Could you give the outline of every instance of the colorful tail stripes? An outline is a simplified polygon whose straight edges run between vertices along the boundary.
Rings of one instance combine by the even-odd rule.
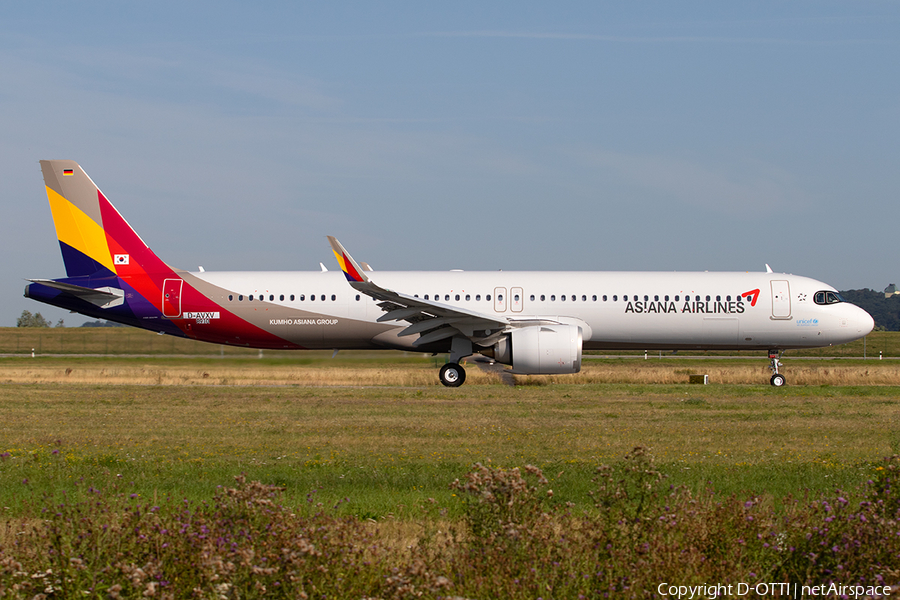
[[[349,254],[337,239],[332,236],[327,236],[338,263],[346,278],[350,282],[356,282],[365,283],[369,281],[363,270]]]
[[[261,327],[266,321],[264,315],[254,322],[227,309],[221,299],[244,298],[183,271],[174,269],[159,259],[120,214],[76,162],[68,160],[41,161],[46,189],[68,277],[60,280],[33,280],[24,293],[27,297],[88,315],[166,333],[219,343],[266,348],[300,348],[296,343],[284,339]],[[263,304],[255,303],[244,312],[251,317],[259,310],[268,310]],[[211,319],[194,315],[217,315]]]
[[[68,277],[88,277],[99,278],[115,276],[131,276],[150,273],[159,274],[172,274],[172,269],[163,263],[146,245],[122,217],[77,163],[67,160],[41,161],[46,189]]]

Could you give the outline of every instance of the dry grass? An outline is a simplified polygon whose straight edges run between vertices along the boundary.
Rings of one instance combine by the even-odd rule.
[[[436,369],[429,364],[400,366],[379,362],[366,367],[275,364],[257,364],[233,363],[227,360],[212,362],[205,361],[198,367],[190,359],[174,365],[171,361],[150,361],[144,362],[110,360],[79,360],[49,359],[36,360],[34,366],[22,361],[14,363],[0,363],[0,381],[8,383],[41,383],[139,385],[265,385],[338,386],[421,386],[438,385]],[[469,368],[467,382],[477,385],[501,382],[498,375],[483,372],[476,368]]]
[[[414,387],[439,385],[436,366],[429,361],[406,364],[393,363],[389,360],[360,361],[323,363],[297,364],[282,361],[212,360],[141,360],[44,358],[33,360],[0,361],[0,381],[8,383],[35,383],[141,385],[292,385],[315,387],[338,386],[391,386]],[[687,384],[689,374],[708,374],[710,383],[752,385],[767,383],[771,374],[766,361],[669,359],[658,360],[623,359],[619,360],[587,360],[580,374],[553,376],[513,376],[516,385],[535,386],[554,384]],[[900,385],[900,364],[894,361],[785,360],[784,372],[790,385]],[[467,367],[467,385],[492,385],[504,383],[497,371],[487,372],[470,363]]]
[[[586,361],[581,373],[570,376],[558,376],[547,378],[554,383],[614,383],[669,384],[686,383],[690,374],[708,374],[711,384],[741,384],[750,385],[767,383],[771,373],[765,358],[754,361],[732,360],[709,360],[699,361],[667,359],[663,361],[629,359],[609,362]],[[785,365],[781,371],[792,385],[900,385],[900,365],[893,361],[873,361],[797,360],[783,359]],[[518,382],[524,383],[539,377],[517,377]]]

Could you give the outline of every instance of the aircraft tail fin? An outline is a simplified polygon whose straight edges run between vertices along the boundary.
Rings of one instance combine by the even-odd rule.
[[[86,277],[99,278],[163,272],[169,269],[150,249],[103,194],[81,167],[73,160],[41,160],[44,181],[65,266],[68,277]]]

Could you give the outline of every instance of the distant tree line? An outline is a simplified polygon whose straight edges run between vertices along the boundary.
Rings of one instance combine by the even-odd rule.
[[[51,322],[44,318],[40,312],[33,314],[29,311],[25,310],[17,320],[17,327],[47,328],[51,327]],[[56,327],[64,327],[64,322],[62,318],[57,322]]]
[[[900,295],[896,295],[886,298],[884,292],[877,291],[870,289],[840,291],[841,295],[848,301],[866,310],[874,318],[876,330],[900,331]]]
[[[16,327],[44,328],[48,328],[52,326],[51,322],[42,316],[40,312],[33,314],[26,309],[17,320]],[[97,320],[92,322],[86,322],[80,327],[128,327],[122,324],[108,321]],[[54,327],[65,327],[63,318],[59,320]]]
[[[96,327],[104,328],[113,327],[129,327],[126,325],[109,321],[96,320],[91,322],[86,322],[81,325],[81,327],[95,328]]]

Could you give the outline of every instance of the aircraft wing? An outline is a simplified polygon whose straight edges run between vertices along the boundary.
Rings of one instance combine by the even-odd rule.
[[[377,322],[396,321],[405,321],[410,324],[397,335],[401,337],[417,334],[421,336],[412,344],[418,346],[456,336],[463,336],[481,345],[492,345],[502,332],[510,329],[511,321],[505,317],[494,316],[412,296],[381,287],[372,281],[368,274],[349,254],[335,237],[327,236],[341,269],[351,286],[358,291],[375,299],[385,314],[378,318]]]

